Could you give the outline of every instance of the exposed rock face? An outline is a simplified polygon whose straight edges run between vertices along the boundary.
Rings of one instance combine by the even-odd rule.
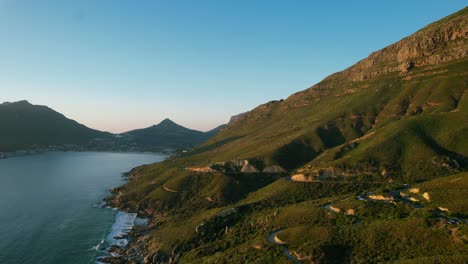
[[[316,263],[312,261],[313,259],[311,254],[307,255],[307,254],[295,251],[292,251],[292,252],[297,259],[304,262],[305,263]]]
[[[346,212],[346,214],[351,216],[355,215],[355,210],[353,209],[348,209]]]
[[[217,162],[208,166],[200,167],[188,167],[184,169],[187,171],[199,173],[257,173],[263,172],[262,173],[278,174],[287,173],[287,171],[280,166],[276,165],[269,166],[265,168],[261,171],[256,167],[249,162],[249,160],[243,159],[236,159],[227,161]]]
[[[293,181],[304,182],[310,182],[315,181],[315,179],[311,177],[308,177],[303,174],[296,174],[291,177],[292,182]]]
[[[424,198],[428,201],[430,201],[430,196],[428,192],[425,192],[423,195]]]
[[[210,167],[208,166],[204,166],[206,167],[187,167],[186,170],[189,171],[201,173],[211,173],[216,171],[214,170]]]
[[[466,7],[463,14],[453,19],[449,17],[435,23],[429,25],[416,33],[397,42],[385,48],[370,54],[367,58],[360,61],[351,67],[343,71],[331,75],[322,82],[313,86],[306,90],[293,94],[285,100],[294,108],[305,106],[318,101],[323,97],[329,95],[331,91],[326,87],[337,86],[344,80],[351,80],[355,82],[359,82],[369,80],[381,75],[391,73],[397,73],[402,75],[406,75],[410,74],[413,68],[426,67],[465,58],[468,51],[468,14]],[[353,93],[358,90],[351,90],[344,93]]]
[[[234,123],[235,122],[248,113],[249,112],[243,112],[245,113],[241,113],[233,116],[232,115],[229,121],[229,125],[231,123]]]
[[[381,169],[380,167],[371,165],[364,168],[360,167],[343,169],[335,167],[313,168],[305,168],[297,170],[297,174],[301,174],[305,176],[303,181],[325,181],[329,180],[333,178],[346,178],[365,175],[369,175],[371,176],[377,173],[383,174],[382,176],[389,180],[390,180],[389,176],[391,175],[391,171],[388,169]]]
[[[424,29],[382,50],[373,53],[367,58],[361,61],[350,69],[340,73],[345,76],[349,77],[355,81],[360,81],[372,78],[381,74],[398,71],[402,73],[405,73],[416,67],[428,66],[436,64],[448,62],[463,58],[467,55],[468,47],[467,39],[468,33],[468,29],[467,20],[465,15],[446,23],[442,27],[435,24],[431,24]]]
[[[369,195],[369,198],[373,200],[384,201],[392,201],[395,199],[392,197],[390,197],[382,195]]]
[[[258,169],[257,169],[246,160],[244,165],[243,166],[241,170],[242,173],[257,173],[259,172]]]
[[[338,213],[341,212],[341,209],[337,207],[335,207],[331,205],[330,204],[330,209],[333,211]]]
[[[446,212],[450,212],[448,208],[442,207],[438,207],[439,210],[442,211]]]

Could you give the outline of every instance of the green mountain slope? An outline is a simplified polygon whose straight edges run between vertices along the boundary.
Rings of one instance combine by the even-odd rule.
[[[79,144],[87,144],[91,139],[101,137],[107,137],[111,134],[91,129],[74,121],[67,118],[61,114],[45,106],[33,105],[24,100],[17,102],[0,104],[0,151],[11,151],[19,149],[27,149],[34,146],[43,147],[50,145]]]
[[[364,145],[371,137],[360,140],[357,148],[347,152],[343,149],[338,156],[319,157],[327,150],[347,143],[373,133],[373,137],[381,136],[389,141],[392,134],[400,138],[395,130],[406,131],[411,125],[412,129],[423,142],[411,141],[410,146],[421,144],[421,148],[433,149],[434,155],[451,151],[464,156],[468,155],[466,123],[468,98],[466,95],[468,63],[465,56],[468,46],[466,35],[467,24],[466,17],[467,9],[456,15],[426,28],[382,50],[376,52],[348,69],[330,76],[323,81],[304,91],[297,93],[282,101],[273,101],[258,107],[238,119],[205,145],[215,145],[228,139],[236,139],[217,148],[217,152],[222,153],[219,159],[230,159],[235,157],[264,159],[267,163],[278,164],[290,170],[316,159],[322,162],[312,162],[312,171],[329,167],[343,166],[348,174],[353,174],[354,163],[348,164],[348,157],[358,152],[370,151],[371,146],[379,153],[360,155],[366,159],[374,159],[368,162],[359,161],[361,168],[373,173],[386,169],[396,175],[402,172],[400,154],[410,150],[403,144],[396,144],[400,149],[385,153],[374,143],[370,146]],[[449,118],[451,122],[444,122],[446,129],[430,122],[440,122]],[[421,139],[421,135],[426,135],[426,139]],[[445,134],[435,135],[437,131]],[[420,177],[412,174],[408,177]],[[389,142],[380,143],[387,146]],[[418,155],[423,153],[410,153]]]
[[[464,263],[468,262],[466,195],[459,193],[466,189],[468,146],[468,7],[430,25],[396,43],[376,52],[347,69],[332,75],[310,88],[292,95],[284,100],[269,102],[235,118],[215,136],[199,147],[182,157],[133,169],[127,184],[115,190],[115,197],[109,202],[126,210],[138,212],[151,218],[151,226],[137,232],[137,238],[128,251],[128,257],[140,261],[143,255],[152,262],[209,263],[290,263],[288,258],[303,263]],[[413,188],[421,189],[421,194],[411,195]],[[449,186],[446,193],[440,186]]]

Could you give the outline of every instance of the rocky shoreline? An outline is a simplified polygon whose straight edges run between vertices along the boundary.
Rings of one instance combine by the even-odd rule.
[[[120,246],[114,245],[109,248],[108,252],[111,256],[99,258],[96,260],[101,263],[122,264],[139,264],[141,263],[148,264],[152,263],[157,264],[165,264],[174,263],[174,259],[161,252],[151,253],[148,248],[149,232],[155,228],[157,224],[157,215],[152,212],[147,212],[140,209],[129,206],[121,201],[120,196],[121,195],[120,188],[122,187],[117,187],[110,190],[110,195],[104,199],[106,205],[125,213],[135,213],[140,218],[148,219],[148,223],[144,225],[134,225],[132,229],[124,236],[128,240],[128,244],[124,246]],[[127,181],[132,179],[132,171],[123,174]]]

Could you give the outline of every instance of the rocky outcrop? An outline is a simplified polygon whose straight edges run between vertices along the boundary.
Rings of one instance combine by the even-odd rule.
[[[373,200],[382,201],[394,201],[394,198],[390,196],[378,195],[369,195],[368,197]]]
[[[285,169],[278,165],[273,165],[266,167],[262,170],[263,165],[261,161],[258,165],[255,161],[250,161],[246,159],[233,159],[235,160],[223,161],[214,163],[207,166],[201,167],[186,167],[184,170],[197,173],[224,173],[228,174],[237,173],[258,173],[275,174],[279,174],[288,173]],[[255,162],[255,165],[251,164]]]
[[[307,263],[316,263],[314,262],[313,261],[312,254],[307,254],[295,251],[292,251],[292,253],[296,258],[297,259],[302,262]]]
[[[300,169],[296,171],[296,175],[303,175],[302,180],[298,177],[298,181],[325,181],[333,179],[344,179],[359,176],[367,175],[372,176],[378,173],[380,174],[382,170],[385,170],[383,176],[388,180],[390,180],[389,175],[391,175],[390,169],[378,166],[370,165],[364,166],[358,166],[344,169],[336,167],[329,167],[317,168],[309,167]]]
[[[257,173],[259,172],[257,168],[256,168],[252,165],[246,160],[241,170],[241,173]]]
[[[246,112],[242,113],[232,116],[231,117],[228,124],[229,124],[233,123],[237,121],[247,114],[249,112]]]
[[[431,24],[417,32],[383,49],[372,53],[366,58],[346,69],[331,75],[321,82],[303,91],[293,94],[284,101],[288,104],[282,108],[297,108],[305,106],[321,100],[321,98],[339,92],[330,90],[330,87],[342,87],[343,82],[350,80],[354,82],[360,82],[370,80],[386,74],[398,74],[410,78],[414,69],[426,67],[431,68],[444,63],[465,58],[468,51],[468,8],[465,8],[455,14],[435,23]],[[352,89],[340,90],[339,93],[344,94],[354,93],[367,86],[363,85]]]
[[[263,246],[261,245],[253,245],[252,248],[259,250],[263,249]]]
[[[305,176],[305,174],[296,174],[292,176],[291,175],[291,179],[292,181],[303,182],[309,182],[316,181],[316,179],[314,178],[309,176]]]
[[[441,24],[432,24],[410,36],[401,40],[394,44],[379,51],[373,53],[367,58],[359,62],[349,69],[340,74],[355,81],[361,81],[370,79],[385,73],[398,72],[404,74],[415,68],[449,62],[455,60],[463,58],[467,55],[468,47],[467,41],[468,31],[467,14],[465,7],[464,13],[448,22]]]
[[[428,192],[426,192],[423,194],[423,198],[424,198],[428,201],[430,201],[430,196]]]
[[[216,172],[215,170],[208,166],[204,166],[206,167],[187,167],[186,170],[189,171],[199,173],[211,173]]]
[[[340,213],[341,211],[341,209],[337,207],[335,207],[331,205],[328,207],[333,211],[337,213]]]
[[[441,207],[436,208],[441,211],[447,212],[451,212],[450,211],[448,208],[442,207]]]
[[[353,209],[348,209],[346,212],[347,215],[354,216],[355,214],[355,210]]]

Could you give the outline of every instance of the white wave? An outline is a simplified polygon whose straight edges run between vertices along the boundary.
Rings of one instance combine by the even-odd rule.
[[[110,232],[106,240],[111,245],[116,245],[120,247],[124,247],[128,244],[128,240],[125,237],[128,233],[133,227],[137,214],[133,213],[128,213],[117,211],[115,215],[115,221],[111,228]]]
[[[92,203],[92,207],[98,208],[102,208],[106,206],[106,203],[103,201],[101,201],[101,202],[93,204]]]
[[[95,246],[91,248],[91,250],[95,250],[98,251],[102,250],[102,245],[104,244],[105,240],[103,240],[105,239],[101,240],[101,242],[96,245]]]
[[[99,259],[101,257],[110,257],[108,256],[117,257],[120,255],[115,252],[110,252],[111,246],[125,247],[128,243],[128,239],[126,237],[131,229],[135,226],[147,225],[148,221],[147,219],[139,218],[136,213],[126,213],[121,211],[117,211],[114,218],[114,222],[105,240],[103,240],[97,245],[93,249],[102,253],[96,258]],[[97,264],[102,264],[97,259],[96,261]],[[116,208],[112,208],[113,210]]]

